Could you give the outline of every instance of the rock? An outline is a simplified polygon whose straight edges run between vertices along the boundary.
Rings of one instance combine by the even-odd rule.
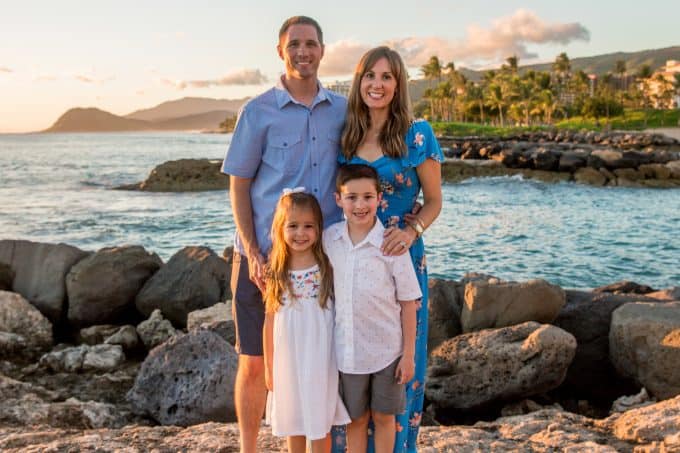
[[[428,282],[428,307],[429,311],[428,332],[428,350],[431,351],[442,342],[461,333],[460,319],[461,307],[461,302],[458,297],[457,283],[445,280],[430,278]]]
[[[168,161],[154,168],[145,181],[138,184],[118,187],[118,189],[128,189],[156,192],[174,192],[220,190],[228,189],[229,177],[220,172],[222,160],[198,159],[179,159],[181,160]]]
[[[576,341],[572,335],[556,327],[530,322],[514,326],[465,334],[445,341],[430,354],[425,391],[427,399],[436,406],[443,409],[470,409],[496,401],[517,398],[526,398],[555,388],[561,384],[576,350]]]
[[[633,168],[623,168],[621,169],[614,169],[613,172],[616,176],[618,180],[624,180],[632,182],[635,182],[641,179],[645,179],[645,175],[641,172]]]
[[[232,320],[231,301],[222,303],[218,303],[210,307],[190,312],[187,317],[187,330],[191,330],[198,327],[202,324],[207,324],[218,321],[223,321]]]
[[[631,281],[624,280],[609,285],[603,286],[593,289],[593,293],[602,293],[625,294],[645,294],[650,293],[656,291],[650,287],[646,285],[642,285]]]
[[[643,407],[630,410],[620,414],[615,414],[601,423],[608,427],[616,438],[635,443],[649,443],[653,442],[673,444],[676,449],[668,449],[646,450],[648,451],[665,452],[680,451],[680,439],[676,438],[680,430],[680,396],[671,399]]]
[[[181,336],[177,336],[151,351],[143,363],[134,385],[127,396],[136,412],[150,415],[161,424],[186,426],[209,421],[235,421],[233,397],[233,388],[238,358],[234,349],[214,333],[201,330],[197,330]]]
[[[144,286],[136,298],[136,306],[139,311],[148,317],[154,309],[160,309],[165,317],[174,324],[181,327],[186,326],[187,314],[198,309],[206,308],[231,297],[229,289],[230,268],[224,260],[207,247],[186,247],[174,255]]]
[[[607,178],[598,171],[590,167],[585,167],[577,170],[574,174],[574,178],[577,183],[586,184],[596,186],[603,186],[607,182]]]
[[[671,178],[671,169],[666,165],[656,163],[652,164],[647,164],[639,166],[639,172],[643,174],[645,178],[666,180]]]
[[[28,350],[24,351],[30,356],[35,352],[49,347],[53,344],[52,325],[48,319],[43,316],[38,309],[33,306],[19,294],[6,291],[0,291],[0,332],[17,335],[23,338],[23,343]],[[10,353],[9,349],[13,349],[10,344],[20,345],[22,341],[15,337],[13,341],[9,341],[6,345],[8,349],[4,351],[0,346],[0,356],[4,353]],[[9,337],[4,338],[7,341]]]
[[[650,155],[647,153],[636,151],[616,151],[608,149],[603,150],[594,150],[590,155],[588,159],[588,166],[598,169],[604,167],[610,170],[624,168],[636,168],[641,165],[650,163],[651,159]]]
[[[670,288],[646,294],[646,297],[655,299],[660,300],[666,300],[670,301],[671,300],[680,301],[680,286],[676,286]]]
[[[556,403],[550,406],[543,406],[530,399],[526,399],[506,405],[501,409],[501,416],[505,417],[528,414],[529,413],[534,412],[545,409],[549,409],[564,410],[558,403]]]
[[[642,407],[656,403],[656,400],[650,398],[645,388],[642,388],[638,394],[630,396],[624,396],[620,397],[613,402],[610,413],[614,413],[625,412],[632,409]]]
[[[665,165],[667,169],[668,169],[670,173],[670,177],[673,179],[680,179],[680,160],[676,160],[668,162]]]
[[[154,310],[149,318],[138,325],[136,329],[138,335],[147,350],[151,350],[168,339],[177,334],[176,330],[168,320],[164,319],[159,309]]]
[[[9,264],[3,263],[5,262],[0,262],[0,291],[11,291],[12,287],[12,283],[14,278],[14,273]]]
[[[559,172],[565,172],[574,173],[579,169],[585,167],[587,163],[588,153],[585,151],[576,151],[563,151],[559,159],[558,168]]]
[[[225,341],[234,347],[236,343],[236,337],[235,324],[233,320],[227,320],[225,321],[215,321],[201,324],[197,329],[210,331],[218,335]]]
[[[145,283],[162,265],[161,259],[154,253],[148,253],[141,245],[104,248],[82,260],[72,267],[66,278],[69,302],[68,311],[68,320],[70,324],[78,326],[107,323],[117,321],[123,313],[134,307],[135,297]]]
[[[113,370],[124,362],[125,356],[121,346],[115,345],[102,344],[92,346],[86,345],[82,345],[48,353],[44,355],[40,358],[40,365],[53,371],[77,372],[90,370],[105,371]]]
[[[12,289],[23,296],[51,321],[55,322],[61,318],[66,298],[65,276],[73,265],[88,254],[75,247],[64,244],[50,244],[38,243],[22,240],[0,240],[0,261],[10,265],[15,274]]]
[[[553,172],[558,170],[560,161],[561,154],[560,152],[547,149],[541,147],[537,149],[535,153],[533,153],[532,158],[534,168],[538,170],[548,171]]]
[[[576,354],[570,366],[563,387],[571,393],[608,404],[619,396],[639,392],[639,387],[632,380],[622,378],[614,369],[609,359],[609,335],[612,311],[625,303],[637,301],[654,301],[654,299],[639,295],[616,295],[608,293],[597,293],[574,290],[566,290],[566,303],[554,321],[554,325],[574,335],[578,344]]]
[[[668,399],[680,394],[680,332],[680,302],[658,303],[628,303],[618,308],[613,312],[609,336],[610,358],[617,371],[625,376],[633,378],[647,389],[654,396],[659,399]]]
[[[104,343],[105,339],[116,333],[122,326],[106,324],[108,325],[97,325],[84,328],[79,330],[78,338],[79,342],[90,345],[94,345]]]
[[[480,282],[470,282],[465,287],[465,298],[461,316],[461,324],[463,332],[469,332],[486,328],[510,326],[527,321],[535,321],[543,323],[548,323],[554,320],[565,301],[565,293],[559,286],[553,285],[543,280],[531,280],[523,283],[507,283],[491,284]]]
[[[118,331],[105,339],[104,344],[119,345],[126,351],[130,351],[138,348],[140,344],[140,340],[135,327],[130,325],[121,326]]]
[[[0,357],[11,357],[25,352],[25,350],[28,346],[28,342],[24,336],[8,332],[0,331]]]

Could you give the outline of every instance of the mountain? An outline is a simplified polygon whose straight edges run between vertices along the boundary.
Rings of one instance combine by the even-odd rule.
[[[240,108],[249,98],[237,99],[233,100],[229,99],[219,99],[192,97],[186,97],[181,99],[164,102],[154,107],[146,109],[138,110],[124,116],[127,118],[157,122],[180,117],[218,111],[224,111],[237,112]]]
[[[234,111],[224,110],[211,111],[206,112],[158,121],[151,122],[152,126],[161,130],[214,130],[218,129],[219,124],[224,121],[227,117],[235,115]]]
[[[44,132],[105,132],[136,131],[151,130],[152,128],[149,122],[121,117],[96,108],[72,108],[60,116],[54,124]]]

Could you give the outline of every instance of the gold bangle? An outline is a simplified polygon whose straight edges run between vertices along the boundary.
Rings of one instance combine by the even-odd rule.
[[[417,222],[407,222],[408,225],[416,232],[417,238],[421,237],[424,231],[424,230],[421,224]]]

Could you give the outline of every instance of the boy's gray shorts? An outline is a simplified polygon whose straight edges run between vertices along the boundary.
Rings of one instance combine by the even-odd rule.
[[[395,378],[395,371],[400,359],[400,357],[384,369],[371,374],[348,374],[340,372],[340,394],[352,420],[359,418],[370,409],[377,412],[396,415],[402,413],[405,409],[405,385],[397,382]]]

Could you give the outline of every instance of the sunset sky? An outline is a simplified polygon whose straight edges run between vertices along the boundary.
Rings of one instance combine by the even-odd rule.
[[[653,0],[631,3],[607,0],[535,1],[401,1],[385,2],[346,0],[340,2],[259,0],[245,2],[198,0],[191,1],[122,0],[80,1],[0,0],[0,133],[33,131],[48,128],[68,107],[97,107],[120,115],[182,97],[242,98],[263,91],[281,73],[282,65],[275,51],[278,30],[283,20],[292,15],[303,14],[316,18],[324,29],[327,52],[320,70],[323,81],[347,80],[359,56],[370,47],[385,43],[399,50],[411,68],[411,77],[420,77],[417,68],[435,53],[446,62],[453,60],[457,66],[480,68],[493,66],[515,53],[522,64],[552,60],[563,50],[572,58],[619,51],[633,51],[680,45],[677,22],[680,12],[678,0]]]

